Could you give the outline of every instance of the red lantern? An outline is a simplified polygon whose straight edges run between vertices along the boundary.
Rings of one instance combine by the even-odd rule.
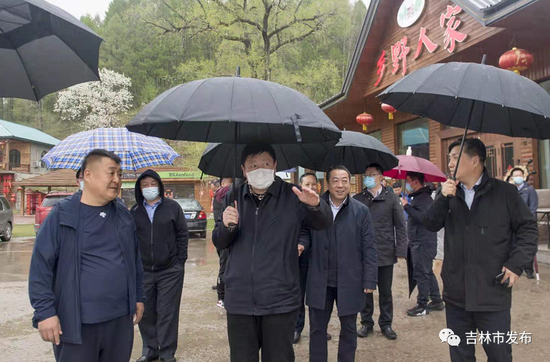
[[[22,191],[22,187],[20,185],[17,189],[17,191],[20,191],[18,192]]]
[[[397,110],[392,106],[388,104],[382,103],[381,105],[381,109],[385,112],[389,114],[388,118],[391,120],[394,119],[393,112],[394,114]]]
[[[499,66],[504,69],[508,70],[513,71],[517,74],[529,68],[532,64],[534,59],[532,54],[526,50],[522,49],[518,49],[514,47],[510,50],[504,53],[499,59]]]
[[[365,112],[364,112],[356,117],[356,122],[362,125],[363,125],[363,131],[366,131],[367,129],[367,125],[371,125],[374,121],[374,119],[372,115]]]

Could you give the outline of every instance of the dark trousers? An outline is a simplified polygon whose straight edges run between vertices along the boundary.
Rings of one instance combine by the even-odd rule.
[[[493,341],[493,333],[499,332],[504,334],[504,343],[483,343],[483,347],[488,358],[488,362],[512,362],[512,346],[506,342],[508,338],[507,333],[510,332],[511,320],[510,309],[504,311],[492,312],[468,312],[461,308],[447,303],[446,309],[447,328],[451,329],[454,333],[460,337],[461,343],[456,347],[450,346],[450,354],[452,362],[476,362],[475,345],[471,344],[467,345],[467,337],[466,333],[471,332],[485,333],[489,332]],[[477,343],[480,343],[478,333]]]
[[[327,329],[333,309],[334,303],[337,299],[337,288],[328,287],[326,297],[325,309],[323,310],[312,308],[309,309],[310,327],[310,362],[326,362],[328,358],[327,335]],[[345,316],[339,316],[341,327],[339,338],[338,353],[338,362],[351,362],[355,361],[355,355],[357,347],[357,330],[356,326],[357,314]]]
[[[413,263],[413,276],[417,284],[418,290],[417,303],[422,306],[426,307],[430,299],[435,302],[441,302],[441,297],[437,280],[432,270],[433,262],[437,252],[437,243],[415,243],[410,244],[412,261]]]
[[[301,299],[302,303],[300,308],[298,311],[298,315],[296,323],[295,331],[302,334],[305,324],[305,298],[307,282],[307,277],[309,265],[308,261],[302,261],[301,256],[300,258],[299,269],[300,273],[300,277]]]
[[[144,289],[146,297],[144,316],[139,324],[139,328],[143,341],[143,348],[142,355],[152,357],[173,358],[177,349],[179,317],[179,313],[184,276],[184,267],[180,262],[176,262],[176,264],[167,269],[156,272],[144,271]]]
[[[57,362],[128,362],[130,358],[134,339],[133,316],[128,315],[106,322],[94,324],[82,324],[82,344],[75,344],[62,342],[59,346],[54,346],[54,354]]]
[[[227,260],[229,251],[226,249],[217,249],[217,251],[219,258],[219,271],[217,281],[217,288],[218,300],[222,300],[223,301],[225,297],[225,288],[224,277]]]
[[[393,318],[393,309],[392,286],[394,265],[387,266],[378,267],[378,282],[380,315],[378,321],[379,326],[383,329],[387,327],[391,327]],[[366,303],[365,307],[361,312],[361,324],[371,328],[374,326],[373,314],[374,310],[374,301],[373,294],[366,294]]]
[[[293,334],[296,320],[297,310],[289,313],[261,316],[257,316],[239,315],[227,313],[228,332],[228,336],[230,348],[230,362],[260,362],[259,353],[261,349],[261,362],[294,362],[295,358],[293,346]]]

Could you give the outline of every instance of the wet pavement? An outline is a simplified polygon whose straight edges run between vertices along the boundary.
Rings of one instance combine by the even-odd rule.
[[[229,351],[226,334],[226,316],[216,305],[216,292],[210,288],[216,282],[218,258],[210,239],[191,239],[189,249],[189,259],[186,266],[185,281],[180,316],[178,362],[190,362],[229,361]],[[54,360],[51,345],[41,341],[37,331],[31,327],[32,310],[29,303],[27,291],[28,270],[34,239],[19,239],[8,243],[0,243],[0,349],[3,361],[17,362],[24,361],[45,362]],[[413,305],[415,301],[407,299],[406,274],[406,265],[398,264],[395,269],[394,280],[394,328],[399,338],[394,341],[385,340],[376,326],[374,335],[358,340],[357,361],[449,361],[447,345],[440,342],[439,331],[445,327],[445,312],[433,312],[428,316],[412,318],[405,315],[405,310]],[[514,360],[519,361],[547,361],[550,354],[550,345],[545,338],[550,330],[548,323],[550,319],[550,266],[540,264],[541,282],[522,277],[514,288],[512,319],[512,331],[532,333],[532,344],[514,346]],[[334,339],[328,343],[331,362],[336,361],[339,326],[338,318],[334,315],[328,329]],[[307,325],[301,341],[295,348],[297,361],[308,361]],[[132,362],[141,356],[141,340],[136,326]],[[482,347],[477,346],[479,360],[486,360]]]

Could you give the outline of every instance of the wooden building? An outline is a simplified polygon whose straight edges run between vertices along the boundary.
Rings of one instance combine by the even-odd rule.
[[[372,0],[357,43],[341,92],[319,105],[340,129],[362,131],[362,126],[356,123],[356,116],[364,112],[372,114],[375,120],[366,132],[382,141],[397,154],[404,154],[409,146],[413,148],[413,155],[429,159],[441,169],[447,171],[447,146],[462,135],[463,130],[445,126],[432,120],[404,113],[396,112],[392,120],[383,110],[376,96],[387,87],[404,76],[427,65],[454,61],[479,63],[483,55],[487,55],[486,64],[499,66],[499,56],[515,47],[529,51],[535,57],[532,66],[520,74],[537,82],[550,93],[550,5],[550,0]],[[478,137],[486,144],[488,153],[487,168],[494,177],[502,177],[509,166],[534,160],[533,167],[539,173],[532,179],[537,188],[550,188],[550,142],[524,138],[514,138],[492,134],[480,134],[471,132],[469,137]]]

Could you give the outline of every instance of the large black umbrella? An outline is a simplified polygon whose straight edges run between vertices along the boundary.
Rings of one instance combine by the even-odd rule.
[[[544,139],[550,138],[550,95],[541,87],[529,79],[510,71],[487,65],[483,64],[453,62],[444,64],[435,64],[418,70],[398,81],[382,92],[378,97],[383,102],[391,105],[398,110],[429,118],[444,124],[465,129],[463,141],[468,129],[486,133],[496,133],[516,137],[524,137]]]
[[[90,29],[67,12],[42,0],[0,0],[0,97],[20,98],[38,101],[48,94],[79,83],[99,80],[98,66],[99,49],[102,39]]]
[[[290,88],[271,82],[256,79],[236,77],[220,77],[200,80],[177,86],[163,93],[143,108],[126,127],[131,131],[162,138],[202,142],[247,144],[253,142],[263,142],[273,144],[316,143],[339,139],[340,131],[318,106],[303,94]]]
[[[299,164],[303,167],[325,172],[331,167],[337,165],[344,165],[353,174],[360,174],[364,173],[368,165],[375,163],[380,165],[384,171],[391,170],[399,164],[399,161],[390,149],[380,141],[373,137],[359,132],[349,131],[342,131],[342,136],[337,144],[333,148],[329,145],[319,150],[313,157],[309,157]]]

